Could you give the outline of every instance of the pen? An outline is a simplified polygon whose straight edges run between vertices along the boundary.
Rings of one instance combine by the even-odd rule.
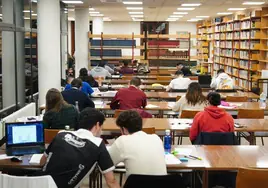
[[[202,160],[202,158],[190,155],[188,156],[198,160]]]

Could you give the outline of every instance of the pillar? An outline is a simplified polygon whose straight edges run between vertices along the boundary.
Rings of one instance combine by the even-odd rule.
[[[93,17],[93,34],[101,34],[102,31],[103,33],[103,17]]]
[[[15,46],[14,42],[15,38],[14,32],[10,31],[2,31],[2,94],[3,108],[9,107],[10,106],[14,104],[16,104],[15,85]],[[7,0],[3,0],[2,2],[2,6],[3,22],[5,23],[14,24],[13,15],[13,1]]]
[[[75,67],[76,77],[79,76],[79,70],[82,68],[88,68],[89,56],[88,57],[89,51],[89,43],[88,45],[89,40],[88,36],[89,28],[89,15],[88,8],[84,8],[86,9],[76,9],[75,12]]]
[[[61,72],[62,70],[61,77],[62,79],[66,79],[67,59],[68,61],[68,15],[62,8],[61,13],[61,63]]]
[[[40,105],[45,104],[45,96],[48,90],[52,88],[55,88],[60,90],[61,86],[61,66],[60,59],[61,61],[60,54],[61,54],[60,49],[60,0],[39,0],[37,5],[38,19],[38,74],[39,96],[39,101]]]

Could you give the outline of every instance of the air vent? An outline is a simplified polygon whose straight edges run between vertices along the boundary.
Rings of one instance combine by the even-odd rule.
[[[103,3],[122,3],[122,0],[99,0]]]

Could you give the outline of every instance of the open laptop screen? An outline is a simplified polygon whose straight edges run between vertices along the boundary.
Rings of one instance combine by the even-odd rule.
[[[34,145],[43,144],[44,142],[44,132],[43,123],[41,122],[29,122],[25,123],[6,123],[5,129],[6,127],[6,135],[7,143],[6,141],[7,146],[16,145]]]

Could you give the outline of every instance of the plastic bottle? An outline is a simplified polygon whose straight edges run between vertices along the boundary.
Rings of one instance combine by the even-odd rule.
[[[170,134],[170,130],[166,130],[165,132],[164,143],[164,149],[166,150],[170,150],[171,148],[171,140],[172,142]]]
[[[77,100],[75,103],[76,110],[77,109],[79,112],[79,105]]]
[[[266,108],[266,97],[267,97],[265,93],[263,91],[260,96],[259,103],[260,101],[260,108]]]

